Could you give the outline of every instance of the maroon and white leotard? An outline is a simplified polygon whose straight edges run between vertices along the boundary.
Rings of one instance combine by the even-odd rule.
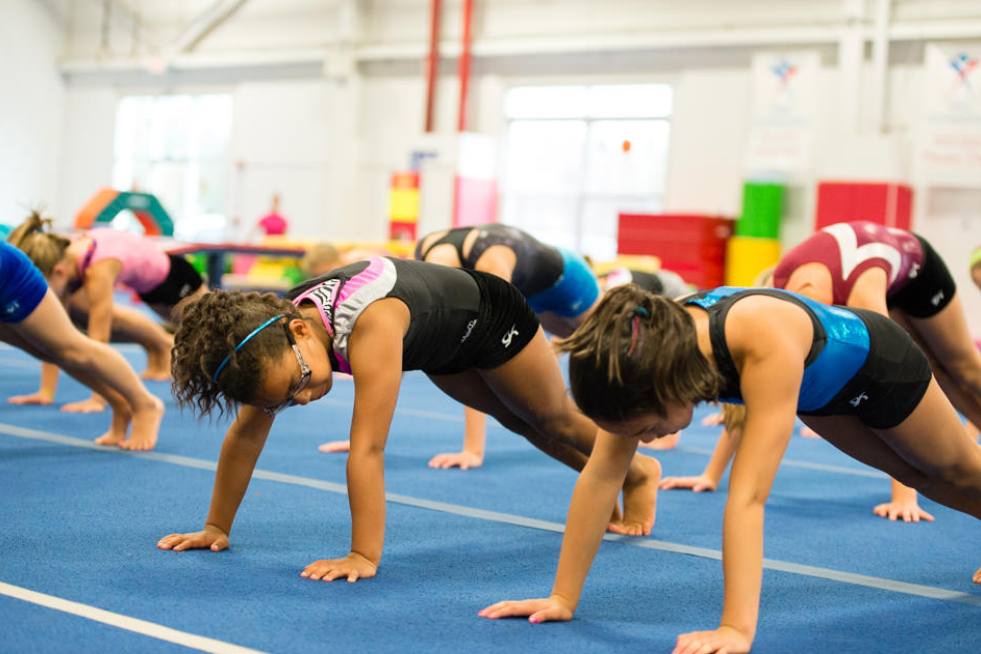
[[[785,288],[793,272],[802,265],[815,262],[825,265],[831,273],[833,288],[833,304],[845,305],[853,287],[860,275],[869,269],[880,268],[886,272],[888,279],[887,297],[892,296],[918,275],[924,264],[924,252],[919,238],[911,232],[866,221],[853,221],[830,225],[817,232],[784,255],[773,272],[774,287]]]

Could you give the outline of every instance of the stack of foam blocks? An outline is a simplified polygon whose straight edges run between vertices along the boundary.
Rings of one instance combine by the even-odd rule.
[[[653,255],[660,259],[662,268],[676,272],[687,282],[699,288],[713,288],[723,283],[725,267],[726,243],[732,232],[732,220],[725,217],[696,214],[650,214],[620,213],[618,227],[618,255]]]
[[[909,230],[911,226],[911,216],[913,201],[912,188],[907,184],[894,182],[827,181],[818,182],[815,229],[819,229],[834,223],[859,220],[865,220],[892,227]]]
[[[781,250],[779,236],[784,190],[782,185],[769,182],[746,181],[743,187],[742,212],[735,224],[735,234],[728,240],[726,257],[725,280],[729,286],[754,286],[760,273],[778,262]]]

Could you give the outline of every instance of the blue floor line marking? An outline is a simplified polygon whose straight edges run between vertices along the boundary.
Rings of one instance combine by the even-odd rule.
[[[981,596],[947,589],[840,571],[832,569],[764,558],[764,568],[799,575],[819,578],[854,585],[981,607]],[[386,500],[392,503],[494,522],[558,533],[564,533],[564,524],[504,513],[386,492]],[[96,450],[204,470],[214,471],[217,466],[215,462],[177,455],[152,452],[126,452],[96,445],[91,441],[0,423],[0,433],[16,437]],[[717,560],[721,560],[722,551],[651,539],[634,538],[606,533],[603,540],[621,542],[626,545]],[[343,495],[347,495],[347,487],[343,484],[256,468],[253,478],[316,489]]]
[[[6,596],[49,609],[66,613],[152,638],[211,654],[262,654],[261,651],[206,637],[178,630],[156,623],[97,608],[93,606],[42,593],[0,581],[0,595]]]

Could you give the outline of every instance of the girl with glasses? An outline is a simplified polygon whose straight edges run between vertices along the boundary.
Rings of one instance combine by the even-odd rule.
[[[227,548],[232,523],[277,412],[287,406],[318,400],[331,390],[333,372],[351,373],[356,383],[347,473],[352,520],[352,549],[343,557],[312,562],[301,573],[312,580],[356,579],[374,576],[381,559],[385,524],[383,453],[404,370],[421,370],[450,397],[495,417],[505,427],[525,437],[539,449],[578,471],[586,464],[596,433],[596,425],[577,411],[565,391],[558,364],[533,313],[517,289],[493,275],[419,262],[377,257],[339,268],[289,291],[286,299],[255,293],[213,292],[189,306],[175,338],[173,387],[180,404],[194,406],[202,415],[240,405],[222,447],[209,516],[201,532],[167,535],[157,543],[161,549]],[[611,508],[610,530],[627,534],[650,533],[660,468],[655,460],[638,456],[625,473],[623,515]]]

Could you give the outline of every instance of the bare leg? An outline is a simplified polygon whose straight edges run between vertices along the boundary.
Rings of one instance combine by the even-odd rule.
[[[133,420],[133,434],[122,446],[134,449],[150,449],[154,446],[163,412],[163,402],[148,393],[123,357],[109,346],[86,337],[73,327],[66,313],[50,289],[35,311],[23,321],[14,326],[15,331],[38,350],[45,353],[65,370],[97,391],[108,393],[115,391],[124,398],[132,410]]]
[[[138,310],[114,304],[112,315],[112,327],[111,340],[137,343],[145,349],[147,354],[147,368],[141,376],[146,379],[165,380],[170,379],[170,354],[173,344],[173,337],[158,323]],[[75,324],[83,324],[87,321],[88,311],[88,300],[84,293],[77,293],[71,296],[69,303],[70,314]]]
[[[566,395],[564,383],[555,357],[540,328],[536,335],[521,352],[504,364],[492,370],[481,370],[480,374],[503,404],[517,416],[547,437],[550,443],[562,443],[565,452],[573,448],[579,454],[566,463],[580,471],[591,453],[597,430],[594,423],[578,411],[571,399]],[[653,512],[660,475],[660,466],[655,459],[641,455],[636,455],[627,474],[623,489],[624,495],[624,509],[623,524],[615,526],[631,534],[648,534],[653,525]]]
[[[431,458],[427,465],[432,468],[445,469],[458,467],[462,470],[479,467],[483,464],[486,442],[486,414],[464,405],[465,429],[463,447],[462,451],[456,452],[439,453]]]
[[[104,434],[96,438],[95,442],[100,445],[111,446],[119,446],[126,440],[126,436],[132,417],[132,412],[129,405],[123,397],[104,384],[98,379],[89,374],[79,374],[73,375],[69,370],[69,374],[85,385],[93,389],[98,388],[107,396],[112,412],[110,427]],[[7,342],[21,349],[42,362],[43,370],[53,370],[57,379],[58,366],[53,363],[51,355],[40,349],[22,336],[10,326],[0,324],[0,340]]]
[[[895,310],[892,317],[902,324],[915,338],[931,358],[931,363],[941,374],[937,376],[949,398],[956,408],[975,424],[981,421],[981,355],[978,351],[967,327],[962,304],[956,293],[949,304],[936,315],[925,319],[913,318]]]
[[[898,426],[882,430],[868,428],[856,418],[843,416],[825,417],[806,416],[804,420],[836,447],[857,459],[882,470],[905,485],[910,486],[938,502],[981,519],[981,448],[968,437],[950,404],[935,381],[931,382],[926,394],[912,414]]]

